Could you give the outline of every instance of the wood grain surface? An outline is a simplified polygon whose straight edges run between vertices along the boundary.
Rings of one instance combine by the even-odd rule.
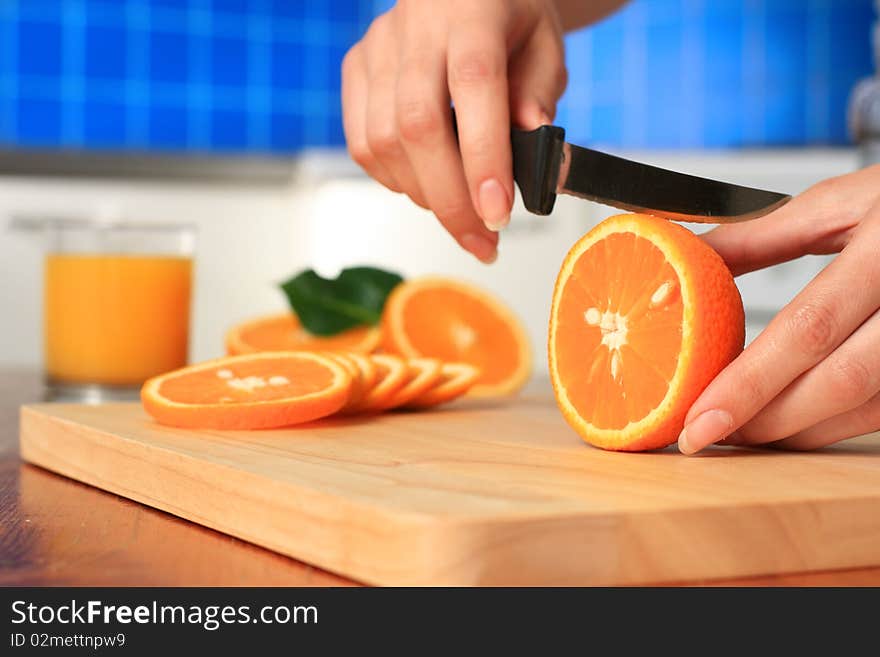
[[[42,382],[36,371],[24,369],[0,369],[0,586],[351,586],[353,582],[246,542],[22,462],[18,454],[20,404],[38,401],[42,394]]]
[[[22,455],[30,462],[358,580],[381,584],[633,584],[695,581],[777,575],[880,564],[880,442],[871,435],[813,454],[717,448],[698,458],[686,458],[670,450],[646,454],[616,454],[588,448],[566,427],[545,388],[510,403],[469,402],[444,411],[326,421],[288,430],[256,432],[201,432],[170,429],[154,424],[136,404],[104,406],[40,405],[25,408],[21,419]]]

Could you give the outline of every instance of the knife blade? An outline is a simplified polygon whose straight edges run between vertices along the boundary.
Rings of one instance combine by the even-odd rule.
[[[532,131],[512,130],[514,176],[528,210],[536,214],[551,214],[557,193],[567,194],[630,211],[643,212],[678,221],[705,223],[730,223],[749,220],[762,216],[780,207],[791,199],[788,195],[685,174],[630,160],[565,142],[565,130],[557,126],[546,125]]]

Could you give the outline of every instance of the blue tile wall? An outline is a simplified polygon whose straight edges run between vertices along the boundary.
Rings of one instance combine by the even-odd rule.
[[[872,72],[870,30],[873,19],[872,0],[634,0],[610,20],[568,37],[569,87],[556,120],[567,128],[573,139],[614,147],[645,148],[723,148],[814,145],[847,144],[846,103],[854,82]]]
[[[0,0],[0,143],[15,147],[74,148],[288,154],[309,146],[343,144],[339,103],[339,64],[347,48],[363,33],[371,18],[391,4],[383,0]],[[847,143],[845,107],[853,83],[872,69],[869,35],[873,15],[870,0],[634,0],[613,17],[567,38],[570,83],[556,119],[575,140],[614,147],[641,148],[725,148]]]

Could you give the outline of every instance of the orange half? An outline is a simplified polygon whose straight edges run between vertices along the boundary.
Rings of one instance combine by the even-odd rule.
[[[727,266],[706,243],[683,227],[660,218],[644,215],[619,215],[605,220],[576,243],[566,257],[554,288],[549,329],[549,367],[557,402],[567,421],[587,442],[606,449],[634,451],[664,447],[676,441],[688,409],[711,380],[742,350],[744,339],[744,318],[741,298]]]
[[[327,356],[310,352],[268,352],[222,358],[179,369],[150,379],[144,385],[141,392],[143,406],[159,423],[177,427],[221,429],[258,429],[288,426],[317,419],[338,411],[348,401],[352,378],[343,367]]]

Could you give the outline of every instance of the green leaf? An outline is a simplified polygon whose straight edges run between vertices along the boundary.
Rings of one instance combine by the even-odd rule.
[[[380,321],[383,307],[389,294],[403,279],[397,274],[370,267],[354,267],[343,270],[336,279],[324,279],[311,269],[303,271],[281,285],[293,310],[306,330],[315,335],[330,336],[359,325],[374,325]]]

